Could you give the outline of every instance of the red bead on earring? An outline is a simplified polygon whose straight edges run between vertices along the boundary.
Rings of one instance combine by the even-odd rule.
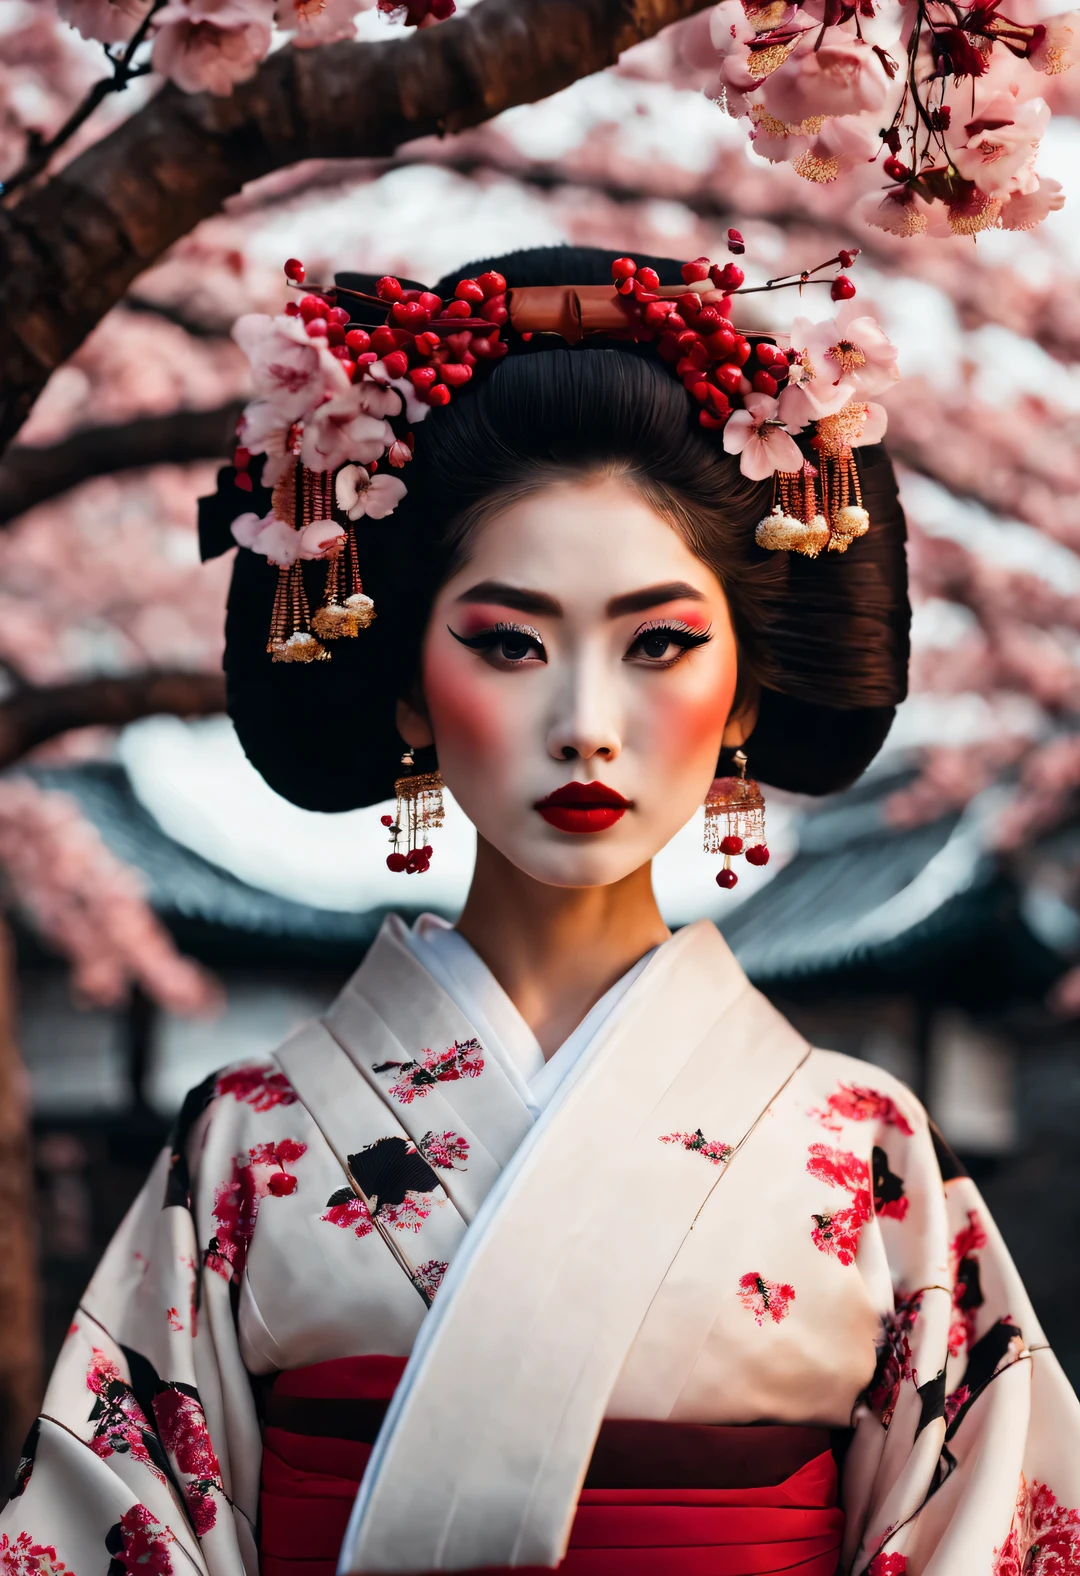
[[[723,855],[725,865],[716,875],[717,886],[729,890],[737,884],[738,876],[731,865],[732,858],[743,854],[749,864],[759,867],[767,864],[771,854],[765,842],[764,799],[758,784],[746,776],[747,756],[739,749],[734,757],[739,776],[717,777],[712,784],[706,799],[704,846],[706,853]]]

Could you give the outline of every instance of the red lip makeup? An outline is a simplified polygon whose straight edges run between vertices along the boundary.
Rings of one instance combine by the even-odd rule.
[[[580,784],[571,782],[536,803],[534,807],[547,823],[562,831],[578,834],[596,833],[611,828],[633,804],[613,790],[600,783]]]

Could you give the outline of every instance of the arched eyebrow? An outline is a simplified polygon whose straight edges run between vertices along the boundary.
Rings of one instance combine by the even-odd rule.
[[[456,600],[460,603],[474,603],[481,602],[494,603],[528,613],[545,614],[557,617],[562,615],[563,609],[558,600],[544,593],[492,580],[480,582],[463,592]]]
[[[562,605],[557,599],[545,593],[493,580],[485,580],[464,591],[456,600],[460,603],[494,603],[523,612],[560,617],[563,613]],[[705,600],[703,593],[687,582],[675,581],[656,585],[620,595],[609,600],[606,609],[607,616],[612,619],[648,610],[672,601],[685,600],[700,602]]]
[[[607,615],[612,618],[645,611],[668,602],[680,600],[705,601],[704,594],[687,582],[676,581],[657,585],[611,598],[607,605]]]

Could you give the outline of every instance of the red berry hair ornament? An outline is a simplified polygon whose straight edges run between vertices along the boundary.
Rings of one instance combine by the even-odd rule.
[[[700,257],[681,266],[682,284],[662,286],[655,270],[624,256],[613,261],[611,285],[513,288],[493,269],[457,283],[451,301],[385,275],[372,292],[307,285],[303,262],[289,258],[285,278],[299,295],[279,317],[251,313],[237,321],[233,335],[251,359],[256,396],[241,418],[233,486],[250,494],[249,458],[265,454],[261,482],[273,491],[269,514],[239,513],[230,526],[234,540],[278,566],[278,580],[267,650],[274,662],[325,662],[331,642],[360,635],[375,619],[375,606],[361,584],[357,525],[389,516],[408,491],[399,473],[413,457],[414,430],[432,408],[444,407],[489,365],[508,353],[507,332],[526,342],[548,333],[571,345],[597,337],[647,344],[685,387],[700,428],[715,437],[749,480],[773,480],[773,509],[755,530],[759,547],[815,557],[824,549],[841,554],[870,527],[852,450],[881,439],[887,418],[871,398],[897,379],[895,350],[873,318],[852,304],[855,288],[844,272],[829,281],[826,270],[851,267],[857,253],[845,250],[815,268],[748,286],[741,266]],[[733,300],[744,294],[830,283],[832,298],[844,302],[836,318],[822,323],[797,318],[789,335],[742,334],[732,320]],[[322,561],[327,568],[313,615],[302,567],[305,561]],[[741,256],[744,238],[732,229],[728,250]]]
[[[731,863],[733,857],[744,855],[749,865],[762,866],[768,863],[770,855],[765,839],[765,803],[758,782],[746,777],[747,755],[740,749],[733,758],[739,775],[719,777],[714,780],[706,797],[704,847],[706,853],[723,855],[724,864],[716,877],[717,886],[729,890],[737,884],[738,877]]]
[[[400,762],[408,771],[395,781],[396,811],[395,816],[384,815],[381,822],[390,832],[392,850],[386,861],[388,869],[396,873],[424,873],[428,870],[433,850],[426,840],[428,832],[442,827],[444,823],[443,784],[440,772],[420,773],[415,771],[412,749],[405,749]],[[405,843],[405,852],[401,848],[402,838]]]

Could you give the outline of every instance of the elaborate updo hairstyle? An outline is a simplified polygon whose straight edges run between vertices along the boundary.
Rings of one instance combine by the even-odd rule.
[[[308,665],[274,664],[265,649],[278,570],[246,549],[236,555],[227,617],[225,662],[229,711],[248,757],[274,790],[308,810],[343,811],[390,798],[403,745],[394,722],[397,699],[415,686],[421,644],[434,594],[469,553],[470,536],[504,503],[551,481],[617,474],[637,489],[717,574],[728,598],[740,651],[740,677],[762,686],[758,723],[745,746],[754,776],[775,786],[812,794],[825,794],[854,782],[881,747],[906,688],[909,634],[904,522],[891,464],[880,445],[856,451],[871,529],[844,554],[815,559],[763,551],[754,543],[754,527],[771,506],[771,483],[749,483],[715,436],[701,429],[691,397],[650,347],[592,340],[573,348],[542,334],[527,342],[510,333],[510,351],[416,427],[415,458],[402,474],[409,492],[392,516],[357,526],[364,589],[375,599],[377,621],[356,638],[334,642],[332,661]],[[494,268],[513,286],[608,283],[613,252],[557,246],[469,264],[432,287],[445,299],[459,280]],[[215,496],[202,502],[200,524],[206,556],[229,546],[228,525],[243,509],[269,510],[270,493],[239,494],[226,467]],[[664,284],[681,282],[678,262],[649,258]],[[325,567],[305,567],[312,604],[318,602]],[[343,273],[339,284],[371,290],[373,278]]]

